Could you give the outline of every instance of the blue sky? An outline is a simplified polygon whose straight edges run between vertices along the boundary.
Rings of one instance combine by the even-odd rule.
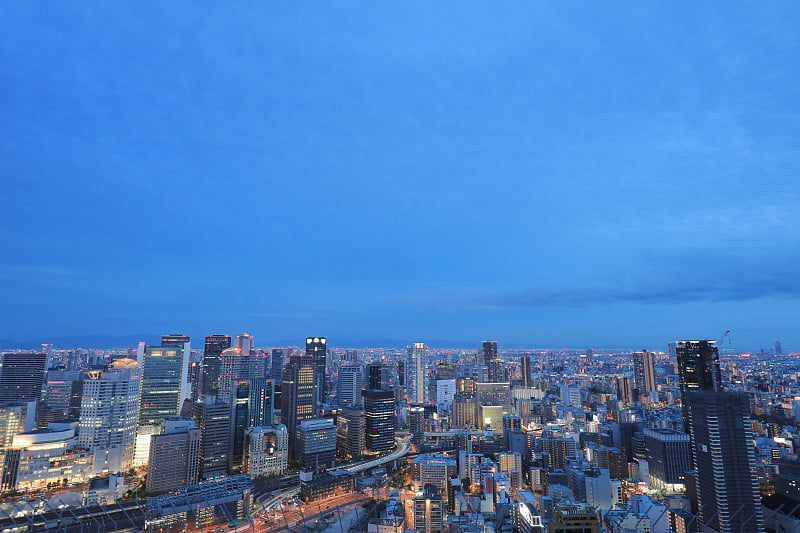
[[[484,338],[531,346],[624,345],[662,348],[673,338],[719,338],[727,328],[739,347],[752,350],[780,339],[788,349],[800,350],[800,223],[800,73],[800,5],[794,2],[738,3],[470,3],[239,3],[223,6],[206,2],[49,4],[5,1],[0,8],[0,189],[4,221],[0,228],[0,338],[23,339],[103,333],[118,335],[183,331],[195,335],[250,330],[261,344],[296,342],[307,334],[327,334],[333,344],[440,339],[477,345]]]

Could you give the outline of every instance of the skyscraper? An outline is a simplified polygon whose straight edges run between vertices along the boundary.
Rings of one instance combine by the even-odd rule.
[[[408,347],[408,352],[410,361],[408,367],[411,374],[410,378],[411,388],[411,398],[414,403],[420,404],[424,404],[426,400],[427,387],[427,362],[428,348],[423,342],[417,342]]]
[[[201,431],[195,428],[193,419],[173,418],[162,422],[161,434],[151,436],[146,484],[147,493],[156,494],[172,491],[182,486],[197,483],[199,476],[199,471]]]
[[[273,425],[272,394],[272,381],[265,378],[238,380],[232,382],[230,396],[230,439],[228,452],[229,462],[229,471],[236,471],[243,465],[245,450],[245,435],[247,428],[261,426],[269,426]]]
[[[782,355],[782,345],[780,341],[775,341],[774,346],[774,351],[775,355]]]
[[[42,389],[46,377],[47,353],[3,353],[0,371],[0,402],[17,402],[40,401]]]
[[[80,411],[78,438],[79,446],[88,449],[94,453],[94,473],[121,471],[130,467],[133,461],[136,433],[137,411],[139,403],[139,368],[135,360],[123,359],[116,362],[110,371],[90,371],[83,383],[83,394]]]
[[[522,384],[523,388],[532,388],[532,378],[531,355],[523,355],[521,358],[521,370]]]
[[[676,354],[682,403],[684,423],[684,431],[689,434],[690,403],[686,400],[688,391],[697,390],[704,390],[715,391],[721,389],[721,373],[720,369],[718,351],[714,340],[687,340],[676,342]]]
[[[297,430],[301,421],[313,418],[317,409],[315,390],[315,382],[316,366],[311,356],[303,355],[292,355],[284,370],[282,390],[281,421],[287,428],[289,440],[290,459],[294,459],[294,453]]]
[[[364,393],[365,433],[365,446],[371,452],[378,452],[390,450],[394,445],[395,419],[394,394],[392,390],[374,389],[367,389]]]
[[[340,368],[339,372],[338,391],[338,403],[340,407],[355,407],[361,405],[361,387],[363,380],[363,368],[359,365],[348,365]]]
[[[140,343],[139,352],[139,361],[141,369],[141,378],[139,420],[139,426],[152,425],[159,425],[161,420],[179,415],[184,400],[190,398],[191,392],[191,385],[188,380],[189,363],[191,351],[189,342],[182,345],[150,346]]]
[[[228,463],[228,455],[230,435],[230,406],[212,395],[202,397],[200,402],[193,403],[193,417],[197,428],[201,430],[200,455],[200,474],[202,480],[226,474]]]
[[[482,354],[483,362],[488,371],[488,382],[499,382],[503,381],[502,370],[502,363],[498,359],[498,345],[497,341],[492,340],[483,341]]]
[[[185,343],[190,343],[190,337],[186,335],[172,333],[174,334],[168,334],[162,335],[162,340],[161,345],[164,346],[182,347]]]
[[[354,409],[345,407],[339,411],[336,424],[337,444],[337,451],[342,458],[356,461],[360,460],[365,447],[365,411],[358,409]]]
[[[638,391],[640,400],[648,396],[648,394],[656,389],[655,374],[655,368],[653,354],[646,350],[633,352],[634,378],[634,386]]]
[[[261,426],[248,429],[245,437],[246,447],[245,472],[254,477],[284,475],[288,468],[288,435],[286,427],[281,424],[274,427],[267,427]]]
[[[284,349],[273,349],[272,354],[271,377],[275,385],[279,385],[282,383],[282,379],[284,358]]]
[[[312,359],[315,367],[315,409],[319,409],[324,404],[327,397],[327,393],[325,385],[326,381],[327,341],[326,337],[307,337],[305,354]]]
[[[689,423],[693,454],[694,467],[697,473],[697,494],[701,521],[720,533],[749,532],[755,533],[763,530],[763,515],[761,509],[758,482],[755,475],[756,467],[748,396],[744,394],[714,390],[690,389],[684,398],[689,405]]]
[[[336,428],[332,419],[326,418],[315,418],[301,421],[297,431],[295,457],[297,462],[302,466],[308,469],[317,469],[330,467],[334,461],[336,450]]]
[[[205,337],[205,346],[203,360],[203,381],[202,394],[216,394],[219,385],[218,384],[220,368],[220,356],[223,351],[231,347],[231,337],[227,335],[213,335]]]

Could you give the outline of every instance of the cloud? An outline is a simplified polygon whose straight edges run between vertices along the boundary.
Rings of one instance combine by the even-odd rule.
[[[733,302],[767,298],[790,299],[800,298],[800,276],[796,274],[797,254],[782,255],[780,260],[758,257],[754,259],[730,256],[721,256],[697,251],[667,256],[649,257],[650,269],[633,266],[633,273],[624,270],[614,273],[597,272],[594,280],[580,279],[571,284],[561,282],[519,287],[475,290],[467,287],[422,291],[411,298],[415,302],[447,308],[474,309],[581,307],[615,304],[682,304],[696,302]]]

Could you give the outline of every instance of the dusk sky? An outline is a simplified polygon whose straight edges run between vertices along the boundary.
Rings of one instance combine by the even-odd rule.
[[[478,345],[485,338],[499,339],[501,346],[629,346],[665,350],[668,340],[719,337],[729,328],[734,346],[750,351],[782,340],[786,352],[800,349],[800,3],[794,2],[327,3],[93,2],[53,3],[8,1],[0,4],[0,247],[0,339],[26,340],[101,334],[122,336],[185,332],[199,345],[204,334],[251,332],[259,345],[300,344],[304,335],[328,335],[331,346],[421,342]]]

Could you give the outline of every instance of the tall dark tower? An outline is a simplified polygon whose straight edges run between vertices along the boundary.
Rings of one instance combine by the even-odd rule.
[[[483,342],[482,352],[484,364],[489,367],[491,361],[497,359],[498,355],[498,342],[494,340],[488,340]]]
[[[381,364],[369,364],[368,369],[368,386],[364,393],[365,429],[365,446],[371,452],[381,452],[389,450],[394,446],[395,416],[394,401],[394,392],[385,388],[386,384],[382,378],[383,368]]]
[[[382,378],[383,370],[383,366],[380,364],[369,364],[368,367],[368,389],[382,389],[384,384]]]
[[[720,533],[748,532],[753,533],[763,531],[763,516],[761,508],[754,450],[752,444],[753,439],[748,396],[744,393],[738,393],[707,389],[689,389],[683,401],[689,405],[689,425],[693,454],[693,466],[697,473],[697,497],[701,521]]]
[[[685,432],[689,433],[690,404],[687,400],[687,393],[694,390],[715,391],[721,389],[721,374],[719,362],[718,350],[713,340],[687,340],[676,342],[676,354],[680,385]]]
[[[284,369],[281,399],[281,422],[287,427],[290,457],[294,459],[294,450],[298,429],[301,421],[314,418],[317,409],[315,389],[316,377],[316,366],[311,356],[292,355]]]
[[[48,356],[44,353],[3,353],[2,358],[2,367],[0,371],[0,402],[22,402],[39,401],[46,376],[46,370]]]
[[[203,380],[202,390],[203,394],[216,394],[218,391],[219,383],[221,355],[223,351],[231,347],[231,337],[227,335],[213,335],[205,337],[205,346],[203,360]]]
[[[499,361],[497,361],[498,353],[497,341],[492,340],[483,341],[482,352],[484,365],[488,368],[488,382],[498,382],[502,381],[502,367]]]
[[[316,404],[317,408],[321,408],[324,403],[327,396],[325,388],[327,349],[327,341],[326,337],[306,337],[306,355],[312,359],[316,370],[315,379],[315,390]]]
[[[522,384],[523,388],[532,388],[532,380],[531,355],[523,355],[521,358],[521,368]]]
[[[282,382],[282,378],[284,358],[284,350],[280,348],[275,348],[277,349],[272,349],[272,361],[271,372],[270,374],[274,383],[279,386]]]

